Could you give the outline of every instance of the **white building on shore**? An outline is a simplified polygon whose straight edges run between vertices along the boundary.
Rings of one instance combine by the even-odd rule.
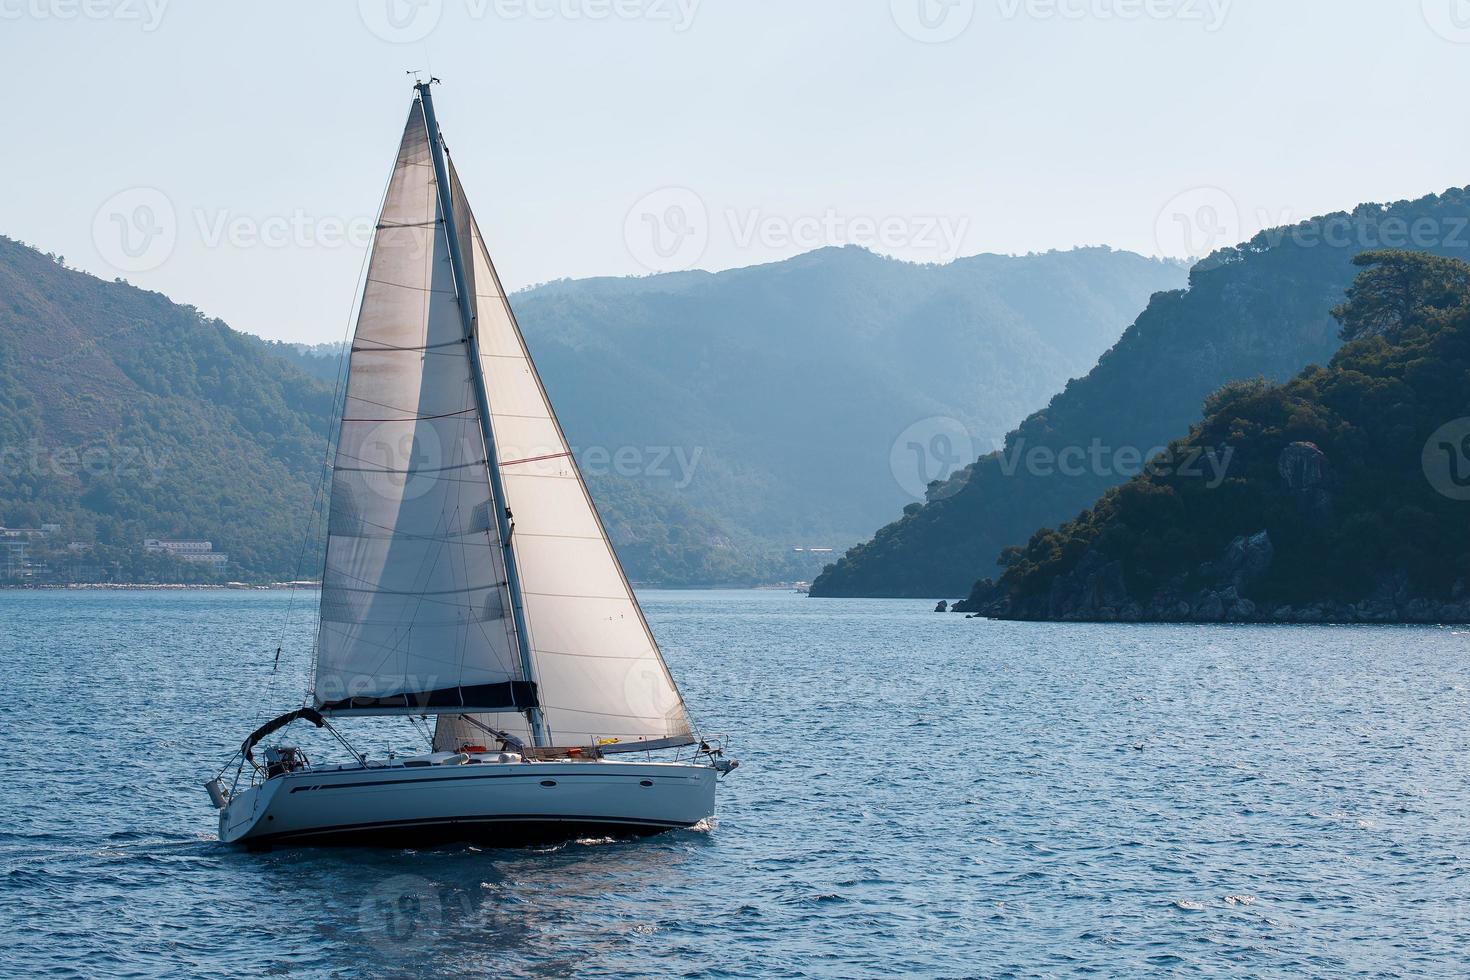
[[[210,541],[185,540],[175,541],[156,539],[144,539],[144,551],[169,554],[178,559],[186,562],[208,566],[215,572],[222,573],[226,570],[229,562],[228,554],[214,551]]]

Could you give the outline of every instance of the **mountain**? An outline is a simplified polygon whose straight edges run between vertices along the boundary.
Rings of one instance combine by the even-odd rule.
[[[850,247],[824,249],[778,263],[712,274],[703,272],[552,283],[518,294],[513,301],[539,367],[588,472],[629,472],[715,516],[735,532],[784,546],[844,544],[857,539],[894,510],[921,495],[928,479],[946,474],[995,440],[1067,378],[1088,368],[1153,292],[1183,283],[1183,268],[1102,247],[1015,257],[982,254],[941,266],[913,265]],[[894,468],[895,441],[906,431],[926,445],[938,436],[970,452],[923,476]],[[899,467],[909,466],[899,446]]]
[[[1204,398],[1229,381],[1259,377],[1279,383],[1309,364],[1325,362],[1339,346],[1338,327],[1329,312],[1354,278],[1353,258],[1364,251],[1400,244],[1451,257],[1470,258],[1470,189],[1387,205],[1371,204],[1267,231],[1240,246],[1222,249],[1190,270],[1188,289],[1159,294],[1086,376],[1073,382],[1007,436],[1002,450],[986,455],[929,492],[926,504],[914,506],[830,567],[813,583],[813,596],[948,596],[968,594],[976,579],[994,574],[1002,549],[1027,542],[1035,530],[1070,519],[1108,490],[1141,471],[1144,461],[1199,419]]]
[[[57,523],[65,540],[98,546],[100,553],[78,561],[98,567],[94,578],[150,576],[139,546],[144,537],[209,539],[241,569],[281,578],[294,573],[323,457],[323,422],[331,408],[331,389],[280,362],[263,342],[150,292],[67,269],[56,258],[0,237],[0,452],[0,522],[11,527]]]
[[[1345,303],[1334,312],[1347,342],[1326,368],[1311,366],[1285,385],[1245,382],[1228,386],[1210,398],[1205,419],[1167,451],[1172,460],[1208,455],[1222,462],[1217,479],[1172,468],[1136,476],[1057,529],[1044,529],[1007,556],[1007,568],[998,585],[982,582],[960,609],[1009,618],[1070,620],[1465,621],[1470,618],[1470,355],[1470,264],[1420,253],[1383,250],[1358,256],[1362,270]]]
[[[745,585],[811,577],[820,559],[792,545],[820,545],[848,533],[904,497],[888,466],[889,443],[910,422],[952,412],[976,432],[997,431],[1026,410],[1090,348],[1094,354],[1110,341],[1105,325],[1183,272],[1169,265],[1101,248],[1017,258],[980,256],[943,267],[910,266],[853,249],[831,249],[773,265],[729,272],[549,284],[516,297],[528,338],[631,578],[648,583]],[[311,574],[319,565],[317,541],[303,543],[322,469],[340,348],[264,342],[154,293],[87,275],[18,242],[0,242],[0,525],[61,524],[56,535],[30,538],[31,575],[40,579],[176,580],[198,578],[202,570],[140,549],[147,537],[207,539],[231,557],[231,576],[255,579]],[[969,373],[954,366],[969,357],[986,362]],[[959,413],[951,386],[971,408]]]
[[[315,575],[320,566],[319,522],[310,521],[323,468],[339,348],[267,343],[156,294],[68,269],[59,259],[0,236],[0,526],[35,529],[55,523],[60,530],[8,540],[28,542],[23,565],[11,550],[0,554],[0,577],[44,581],[209,581],[220,576],[142,547],[146,538],[207,540],[231,559],[227,575],[255,580]],[[793,572],[788,556],[767,554],[708,515],[638,482],[610,474],[591,481],[609,527],[636,581],[754,584]]]

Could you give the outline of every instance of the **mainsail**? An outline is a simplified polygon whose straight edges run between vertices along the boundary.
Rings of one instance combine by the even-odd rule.
[[[332,480],[315,683],[316,706],[333,713],[432,707],[507,707],[528,702],[514,633],[502,550],[489,491],[487,461],[445,236],[439,216],[428,135],[421,106],[416,102],[408,120],[377,228],[349,364],[348,382]]]
[[[539,701],[545,745],[688,743],[691,727],[682,701],[615,555],[534,366],[467,200],[450,166],[448,216],[440,207],[429,135],[432,105],[425,85],[413,107],[378,228],[349,369],[347,399],[334,474],[315,701],[327,713],[423,709],[441,715],[436,744],[485,740],[481,730],[458,714],[531,742],[534,733],[524,710]],[[469,323],[460,309],[446,233],[453,226],[463,261]],[[491,500],[497,479],[505,500]]]

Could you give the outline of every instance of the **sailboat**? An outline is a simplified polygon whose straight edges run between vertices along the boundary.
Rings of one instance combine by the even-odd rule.
[[[312,681],[302,705],[256,728],[206,788],[219,812],[220,840],[248,844],[487,842],[497,844],[656,832],[700,824],[713,815],[717,780],[739,764],[725,757],[723,740],[699,736],[603,526],[531,358],[436,122],[431,80],[414,84],[414,98],[378,220],[351,348],[326,517],[327,537]],[[432,740],[421,754],[371,758],[347,739],[342,719],[434,720]],[[280,733],[299,723],[325,728],[351,752],[351,762],[315,765]]]

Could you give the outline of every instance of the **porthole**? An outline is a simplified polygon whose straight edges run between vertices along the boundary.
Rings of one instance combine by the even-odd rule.
[[[548,779],[541,781],[541,785],[545,787],[553,787],[557,785],[555,780]]]
[[[645,779],[640,781],[640,785],[644,787],[651,787],[655,784],[650,780]]]

